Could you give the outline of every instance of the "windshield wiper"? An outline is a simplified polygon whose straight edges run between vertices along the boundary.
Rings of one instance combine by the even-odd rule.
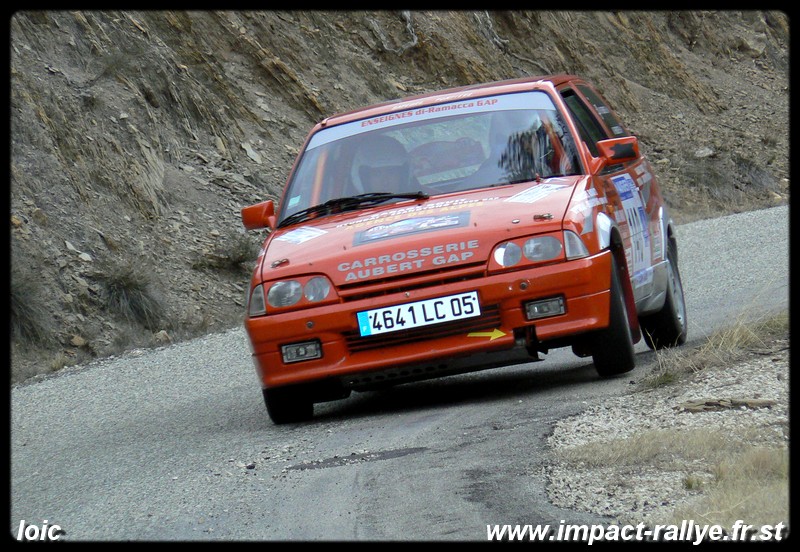
[[[281,221],[278,227],[282,227],[313,218],[355,209],[363,206],[374,205],[393,199],[428,199],[429,195],[421,191],[404,193],[377,192],[360,194],[355,196],[336,198],[327,201],[321,204],[315,205],[297,212],[287,217]]]

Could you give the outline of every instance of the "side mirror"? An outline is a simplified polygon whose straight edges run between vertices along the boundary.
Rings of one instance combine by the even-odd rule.
[[[272,200],[267,200],[257,204],[245,207],[241,209],[241,214],[244,227],[248,230],[253,230],[267,228],[270,230],[275,230],[276,222],[274,203]]]
[[[604,140],[596,142],[602,162],[600,166],[600,170],[606,166],[623,163],[635,160],[640,157],[640,153],[638,139],[634,136],[624,137]]]

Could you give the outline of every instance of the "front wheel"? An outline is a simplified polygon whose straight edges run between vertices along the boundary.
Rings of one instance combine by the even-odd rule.
[[[302,386],[287,386],[282,387],[263,389],[262,391],[266,408],[271,419],[276,424],[281,424],[299,422],[308,420],[313,417],[313,402],[303,391]]]
[[[683,290],[677,260],[677,246],[675,240],[670,240],[667,255],[667,285],[665,302],[661,310],[651,315],[640,317],[640,324],[648,347],[654,350],[684,344],[687,337],[687,326],[686,311]]]
[[[598,331],[591,340],[591,352],[596,370],[601,377],[608,377],[624,373],[633,369],[635,365],[635,354],[632,333],[630,325],[616,257],[612,255],[612,266],[610,296],[609,326],[605,329]]]

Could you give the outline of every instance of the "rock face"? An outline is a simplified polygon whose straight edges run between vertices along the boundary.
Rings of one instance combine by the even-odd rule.
[[[576,73],[596,83],[639,138],[656,171],[678,222],[788,202],[788,16],[781,12],[465,12],[323,12],[22,11],[10,19],[11,133],[11,239],[13,380],[17,380],[70,363],[135,347],[158,344],[240,324],[248,275],[264,234],[244,235],[238,214],[241,207],[268,198],[278,199],[287,174],[311,125],[323,117],[363,105],[450,86],[546,73]]]

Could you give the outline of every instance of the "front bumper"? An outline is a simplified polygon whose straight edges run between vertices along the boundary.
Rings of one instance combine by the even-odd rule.
[[[605,251],[591,257],[479,278],[306,309],[245,319],[256,371],[263,388],[333,379],[346,383],[363,381],[365,375],[405,367],[416,367],[470,357],[483,358],[479,353],[497,353],[501,359],[514,349],[522,349],[518,337],[523,334],[534,337],[541,344],[569,345],[572,338],[608,326],[611,254]],[[365,338],[358,333],[357,312],[460,293],[477,290],[483,316],[458,323],[453,322]],[[281,345],[318,339],[322,347],[322,358],[286,364],[282,360]],[[523,306],[527,301],[563,296],[566,313],[531,321],[526,319]],[[498,364],[487,360],[482,367],[489,368]]]

